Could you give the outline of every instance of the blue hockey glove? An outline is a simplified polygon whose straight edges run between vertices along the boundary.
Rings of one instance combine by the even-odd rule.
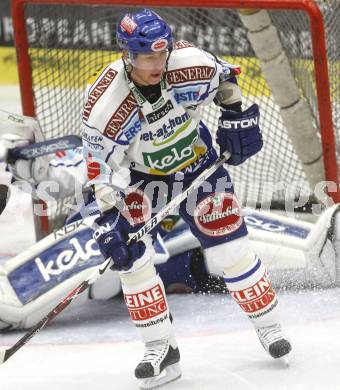
[[[227,110],[221,110],[221,116],[219,119],[216,141],[220,148],[220,153],[223,153],[228,150],[231,154],[228,164],[233,165],[239,165],[255,154],[260,151],[263,145],[262,135],[259,126],[259,108],[257,104],[254,104],[243,112],[238,112]]]
[[[112,211],[106,213],[95,220],[95,222],[98,226],[93,235],[94,238],[97,242],[100,250],[104,258],[112,257],[113,265],[111,268],[114,270],[121,271],[130,269],[135,261],[141,257],[144,253],[146,248],[145,244],[141,241],[128,245],[126,243],[131,230],[131,226],[127,220],[117,211],[119,210],[112,209]]]

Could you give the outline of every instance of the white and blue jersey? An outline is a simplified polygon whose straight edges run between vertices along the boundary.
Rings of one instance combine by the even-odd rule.
[[[121,171],[127,168],[140,172],[163,176],[170,175],[178,171],[191,172],[208,158],[212,159],[217,156],[213,149],[210,132],[201,120],[197,107],[212,103],[221,81],[231,75],[231,69],[237,68],[186,42],[180,41],[169,58],[166,75],[161,82],[161,96],[154,104],[146,100],[126,74],[123,60],[118,60],[105,67],[89,87],[83,113],[83,139],[85,158],[89,164],[99,164],[100,168],[95,175],[89,173],[89,179],[95,179],[99,183],[106,183],[109,176],[111,183],[119,182]]]
[[[186,42],[179,42],[170,57],[165,75],[161,81],[159,98],[154,103],[147,100],[126,73],[123,60],[116,61],[104,68],[88,89],[83,114],[83,135],[84,155],[87,163],[89,179],[96,184],[112,184],[122,189],[127,189],[142,180],[139,190],[143,192],[158,181],[166,185],[168,194],[163,190],[146,195],[152,205],[152,214],[157,211],[154,206],[160,201],[159,194],[170,199],[175,174],[181,172],[184,177],[184,187],[190,185],[197,175],[217,158],[217,154],[213,146],[211,134],[201,119],[198,107],[212,103],[218,91],[220,83],[240,72],[238,68],[223,61],[211,54],[201,50]],[[192,231],[198,237],[203,248],[207,248],[246,235],[247,230],[240,212],[228,172],[221,167],[207,182],[209,189],[202,188],[193,202],[191,198],[182,203],[179,212],[181,217],[189,224]],[[130,223],[137,229],[138,225],[146,222],[147,218],[140,217]],[[143,193],[132,196],[144,197]]]

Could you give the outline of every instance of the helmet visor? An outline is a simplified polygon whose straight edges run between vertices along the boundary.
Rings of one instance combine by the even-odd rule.
[[[162,72],[165,70],[168,58],[170,54],[170,50],[164,50],[157,52],[151,52],[141,53],[129,52],[128,55],[129,61],[133,67],[143,70],[153,71],[158,72]]]

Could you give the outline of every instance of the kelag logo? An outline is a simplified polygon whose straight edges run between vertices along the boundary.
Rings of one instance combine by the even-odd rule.
[[[192,148],[192,144],[197,140],[198,134],[196,130],[195,130],[187,136],[180,140],[174,144],[163,149],[157,152],[149,153],[143,153],[144,164],[154,170],[162,172],[166,174],[176,169],[180,168],[194,158],[195,154]]]
[[[9,273],[8,277],[20,301],[25,304],[33,300],[68,279],[84,270],[101,264],[104,260],[96,242],[92,237],[92,229],[88,228],[78,232],[59,241],[55,244],[40,253],[36,253],[33,257],[17,268]]]

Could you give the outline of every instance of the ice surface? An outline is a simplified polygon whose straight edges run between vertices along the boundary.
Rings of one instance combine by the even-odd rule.
[[[293,342],[293,351],[290,357],[290,365],[287,369],[281,362],[273,360],[263,350],[252,327],[229,297],[220,295],[170,295],[169,300],[181,354],[182,379],[163,388],[184,390],[249,389],[305,390],[322,389],[339,389],[340,379],[339,335],[340,325],[339,311],[340,303],[340,289],[323,291],[308,291],[297,293],[280,293],[280,299],[283,323]],[[117,298],[108,302],[89,302],[69,309],[18,352],[0,368],[0,389],[9,390],[33,389],[38,390],[77,389],[90,390],[94,388],[123,390],[138,388],[133,375],[133,369],[144,352],[135,329],[130,322],[122,299]],[[24,332],[12,332],[1,336],[1,345],[12,345]]]
[[[264,352],[251,325],[228,295],[170,295],[169,300],[181,354],[182,379],[163,388],[169,390],[247,390],[251,389],[272,390],[340,390],[340,289],[321,290],[279,293],[282,321],[292,341],[293,347],[289,368],[271,358]],[[9,360],[0,367],[0,390],[127,390],[137,389],[137,382],[133,374],[134,368],[144,352],[136,330],[132,325],[122,299],[117,298],[107,302],[88,302],[84,304],[76,303],[58,317]],[[34,236],[29,197],[13,192],[10,204],[0,219],[0,263],[34,243]],[[20,113],[17,89],[0,88],[0,96],[6,97],[6,101],[0,100],[0,108]],[[0,348],[11,346],[24,334],[22,330],[0,335]],[[0,165],[0,183],[9,182],[10,178]]]

